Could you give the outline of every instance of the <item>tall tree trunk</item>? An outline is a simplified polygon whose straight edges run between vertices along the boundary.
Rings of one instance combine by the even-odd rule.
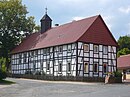
[[[7,55],[6,60],[6,64],[7,72],[9,71],[9,67],[10,63],[9,65],[9,59]]]

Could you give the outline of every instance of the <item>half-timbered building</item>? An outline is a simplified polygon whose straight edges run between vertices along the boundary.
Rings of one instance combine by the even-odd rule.
[[[104,22],[101,16],[100,15],[94,16],[80,20],[71,22],[66,24],[54,27],[51,27],[52,20],[46,13],[41,20],[41,31],[36,33],[34,33],[29,36],[25,39],[16,48],[15,47],[11,53],[12,74],[38,74],[43,74],[51,76],[72,76],[77,77],[75,76],[90,77],[105,77],[105,75],[109,72],[111,72],[116,71],[117,67],[117,43],[112,34]]]

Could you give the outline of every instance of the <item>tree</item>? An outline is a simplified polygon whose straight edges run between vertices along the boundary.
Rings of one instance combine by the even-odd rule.
[[[130,49],[130,36],[126,35],[127,36],[121,36],[118,41],[119,49],[120,50],[124,48],[126,48]]]
[[[36,26],[34,21],[34,17],[30,16],[32,17],[27,17],[26,15],[28,14],[27,9],[25,5],[22,5],[22,1],[20,0],[4,0],[0,1],[0,57],[2,57],[6,58],[6,65],[8,70],[9,64],[9,58],[8,60],[9,54],[13,48],[21,42],[21,38],[22,39],[33,32],[33,31],[35,27]]]
[[[6,68],[5,64],[6,62],[5,58],[0,58],[0,80],[7,78],[6,77]]]
[[[119,50],[117,54],[118,58],[120,55],[125,55],[130,54],[130,50],[128,48],[124,48],[120,50]]]
[[[118,56],[123,55],[130,54],[130,36],[126,35],[127,36],[121,36],[118,41],[119,48],[118,51],[117,56],[120,57]]]

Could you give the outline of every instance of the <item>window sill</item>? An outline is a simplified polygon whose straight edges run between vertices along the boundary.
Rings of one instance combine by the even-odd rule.
[[[84,72],[86,74],[89,72]]]
[[[83,52],[88,53],[90,51],[85,51]]]

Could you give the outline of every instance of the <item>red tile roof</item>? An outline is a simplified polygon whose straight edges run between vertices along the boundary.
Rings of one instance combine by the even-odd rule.
[[[117,68],[121,69],[122,68],[123,69],[130,68],[130,54],[126,55],[124,55],[119,57],[117,60]]]
[[[117,43],[113,37],[111,33],[103,21],[100,15],[96,15],[98,16],[95,16],[84,19],[78,21],[74,21],[70,23],[65,24],[57,27],[52,28],[42,34],[39,32],[35,33],[31,35],[25,39],[24,39],[22,43],[14,49],[13,50],[11,53],[15,53],[22,52],[26,51],[31,50],[42,48],[58,45],[66,44],[68,43],[72,43],[78,41],[90,42],[95,43],[107,45],[110,45],[117,46]]]

